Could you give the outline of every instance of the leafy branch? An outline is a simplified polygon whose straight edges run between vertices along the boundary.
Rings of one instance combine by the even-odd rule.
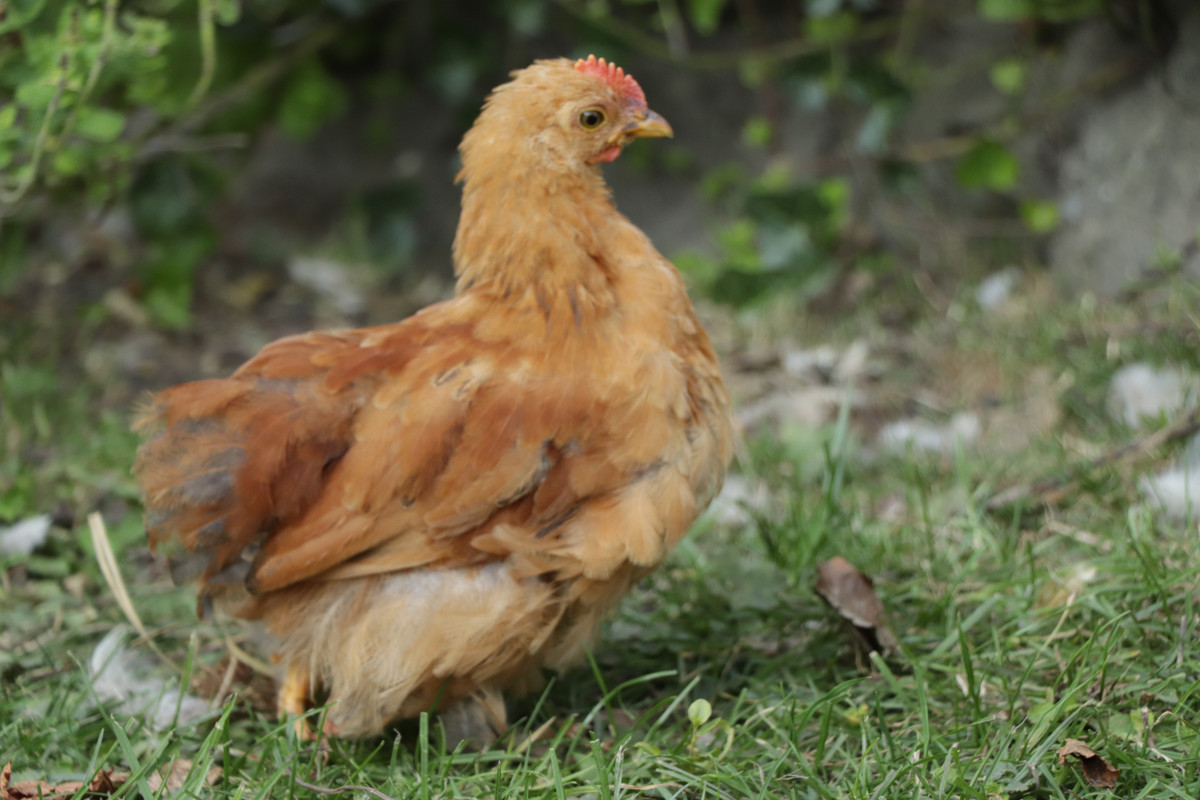
[[[47,106],[38,131],[30,157],[30,162],[25,173],[12,189],[0,189],[0,219],[11,215],[17,205],[34,185],[50,133],[52,122],[62,100],[67,80],[69,57],[64,53],[60,58],[59,76],[54,93]]]

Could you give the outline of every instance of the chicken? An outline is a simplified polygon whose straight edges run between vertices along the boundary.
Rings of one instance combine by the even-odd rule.
[[[537,688],[544,669],[563,669],[581,660],[606,612],[663,558],[719,490],[734,449],[730,402],[709,338],[698,321],[679,273],[613,205],[599,169],[635,138],[672,135],[633,78],[604,59],[538,61],[495,90],[461,144],[462,211],[454,245],[456,295],[401,322],[363,329],[306,333],[272,342],[227,379],[204,380],[168,388],[149,401],[134,426],[145,436],[134,468],[144,495],[149,541],[168,556],[175,581],[200,579],[200,608],[262,623],[280,667],[279,711],[295,715],[328,700],[325,733],[346,736],[374,735],[396,720],[438,710],[449,737],[487,743],[506,729],[504,697]]]

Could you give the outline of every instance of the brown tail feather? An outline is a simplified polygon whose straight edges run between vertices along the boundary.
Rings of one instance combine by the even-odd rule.
[[[139,450],[134,470],[143,488],[147,531],[152,547],[167,553],[172,563],[172,575],[178,580],[201,579],[215,585],[244,581],[250,572],[249,563],[263,538],[280,525],[301,515],[319,493],[325,472],[342,457],[349,445],[352,410],[346,403],[318,402],[310,384],[248,377],[192,382],[163,391],[140,415],[134,427],[150,434]]]

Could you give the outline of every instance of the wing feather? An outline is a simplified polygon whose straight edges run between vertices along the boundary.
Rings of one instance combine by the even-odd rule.
[[[290,337],[271,344],[228,379],[190,383],[162,392],[137,425],[151,436],[141,448],[136,469],[144,486],[151,543],[183,552],[178,575],[200,575],[210,587],[242,582],[253,593],[266,593],[310,579],[333,580],[419,568],[453,568],[508,558],[515,574],[606,579],[628,564],[652,567],[685,532],[727,462],[728,435],[705,424],[706,404],[727,405],[727,397],[697,398],[696,386],[707,382],[689,373],[676,354],[659,348],[625,361],[551,363],[547,355],[489,339],[462,320],[461,301],[450,301],[393,326]]]

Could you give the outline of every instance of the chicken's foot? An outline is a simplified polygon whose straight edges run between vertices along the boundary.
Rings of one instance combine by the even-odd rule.
[[[447,750],[452,750],[465,741],[473,748],[484,749],[494,742],[507,731],[507,716],[504,698],[500,691],[493,687],[481,687],[478,691],[451,706],[439,715],[445,733]]]
[[[277,713],[280,719],[294,718],[293,727],[299,742],[316,742],[319,737],[309,724],[305,715],[311,710],[313,684],[311,672],[308,668],[291,663],[286,669],[277,691]],[[326,736],[336,735],[336,727],[327,719],[322,728],[322,733]]]

